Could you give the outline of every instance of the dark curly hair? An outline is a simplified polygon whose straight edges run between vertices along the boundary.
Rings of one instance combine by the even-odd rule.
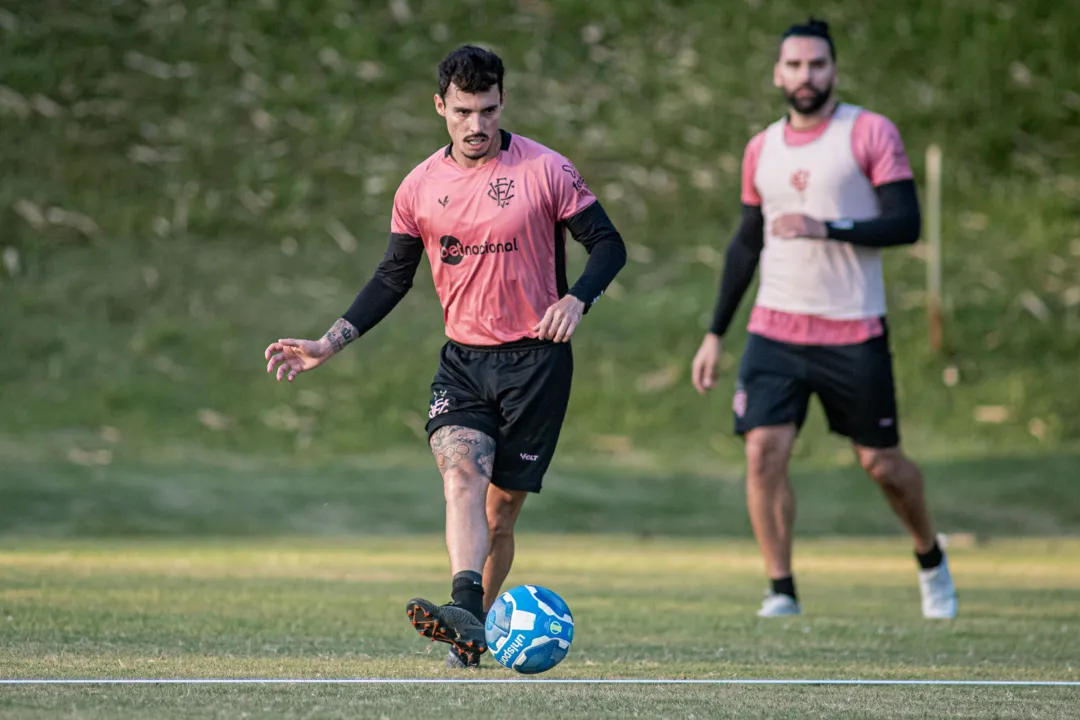
[[[829,33],[828,22],[810,17],[805,24],[795,24],[789,27],[783,34],[781,38],[781,43],[789,37],[813,37],[825,40],[829,47],[832,60],[835,61],[836,57],[836,52],[834,43]]]
[[[485,92],[497,84],[501,96],[503,92],[504,67],[500,58],[492,52],[473,45],[464,45],[450,52],[438,66],[438,94],[444,99],[451,82],[464,92],[472,94]]]

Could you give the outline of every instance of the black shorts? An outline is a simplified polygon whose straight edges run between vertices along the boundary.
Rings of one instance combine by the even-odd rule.
[[[811,394],[816,394],[822,403],[831,431],[851,439],[855,444],[872,448],[890,448],[900,442],[891,353],[887,333],[863,343],[837,346],[797,345],[779,342],[751,333],[741,361],[734,400],[735,432],[742,435],[754,428],[792,423],[801,428],[806,418]]]
[[[542,481],[554,454],[568,405],[573,371],[573,360],[570,344],[539,341],[526,341],[506,346],[483,348],[461,345],[451,341],[440,352],[440,364],[431,386],[432,393],[427,430],[428,436],[441,427],[455,425],[481,431],[496,440],[496,451],[492,482],[501,489],[540,492]]]

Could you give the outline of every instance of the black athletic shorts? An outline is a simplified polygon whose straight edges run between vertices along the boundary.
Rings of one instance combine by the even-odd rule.
[[[872,448],[887,448],[899,445],[899,432],[891,353],[887,333],[859,344],[834,346],[798,345],[779,342],[751,333],[740,366],[733,405],[736,433],[742,435],[754,428],[792,423],[801,428],[806,418],[810,396],[815,393],[822,403],[831,431],[851,439],[855,444]]]
[[[540,492],[542,481],[554,454],[568,405],[573,371],[571,344],[546,341],[526,341],[487,348],[468,346],[449,341],[442,347],[439,366],[431,386],[432,392],[427,429],[429,438],[439,428],[453,425],[462,426],[482,432],[496,440],[496,451],[492,482],[501,489]]]

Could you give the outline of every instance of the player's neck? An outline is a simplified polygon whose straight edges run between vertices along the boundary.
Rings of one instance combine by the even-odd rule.
[[[803,114],[791,109],[788,115],[788,124],[791,129],[797,131],[806,131],[813,130],[829,120],[833,114],[839,102],[834,98],[830,98],[823,107],[814,113],[810,114]]]

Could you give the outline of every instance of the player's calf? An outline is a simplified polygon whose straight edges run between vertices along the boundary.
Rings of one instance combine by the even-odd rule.
[[[923,477],[919,468],[896,447],[883,449],[857,447],[860,463],[869,476],[880,486],[897,515],[912,535],[915,546],[915,557],[919,567],[919,580],[923,616],[929,619],[947,619],[955,617],[958,611],[958,601],[954,582],[945,556],[938,543],[925,501]]]
[[[933,545],[935,537],[929,513],[925,503],[923,478],[919,468],[896,447],[882,449],[856,446],[856,450],[861,464],[865,471],[881,488],[893,510],[911,534],[918,552],[927,552]]]

